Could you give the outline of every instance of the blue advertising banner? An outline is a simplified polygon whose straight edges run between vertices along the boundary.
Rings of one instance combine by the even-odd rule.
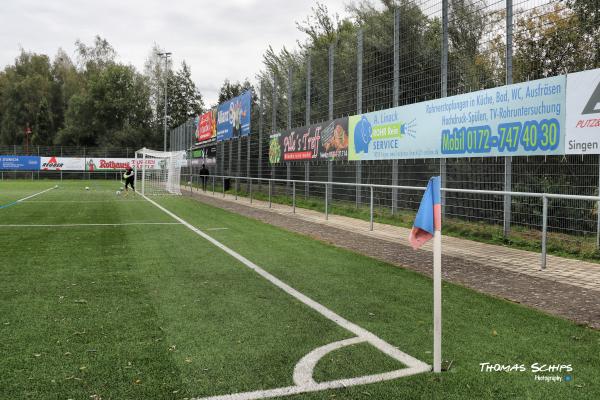
[[[425,158],[541,155],[564,154],[566,104],[566,75],[474,92],[350,117],[349,124],[349,160],[369,160]]]
[[[221,141],[248,135],[250,134],[250,115],[252,100],[252,91],[247,91],[241,95],[219,105],[217,113],[217,141]]]
[[[29,171],[34,170],[40,170],[40,156],[0,156],[0,170],[25,170]]]

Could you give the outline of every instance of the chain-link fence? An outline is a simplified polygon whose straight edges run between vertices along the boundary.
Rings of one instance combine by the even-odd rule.
[[[268,150],[269,135],[279,129],[304,126],[329,119],[372,111],[592,68],[600,67],[600,1],[509,0],[402,0],[388,3],[382,10],[367,6],[358,6],[351,28],[343,24],[329,42],[325,40],[312,47],[303,47],[278,64],[269,64],[266,70],[259,73],[252,113],[252,132],[251,137],[217,143],[217,163],[209,166],[212,174],[266,178],[345,182],[388,185],[424,186],[431,175],[442,175],[444,187],[486,190],[598,195],[600,162],[599,155],[396,160],[384,161],[298,161],[269,165]],[[542,202],[537,198],[458,193],[445,193],[444,205],[445,219],[485,230],[487,236],[497,235],[507,240],[518,240],[519,235],[540,238]],[[598,229],[597,207],[593,203],[567,199],[553,199],[548,206],[548,228],[562,241],[572,241],[576,246],[596,249]],[[414,211],[419,205],[419,195],[379,187],[374,194],[376,207],[391,216]],[[369,195],[360,188],[334,187],[328,195],[333,202],[356,208],[364,207]],[[194,128],[192,121],[171,131],[171,149],[189,149],[193,141]],[[324,186],[306,184],[298,188],[298,197],[323,199]],[[289,183],[278,189],[288,191]]]

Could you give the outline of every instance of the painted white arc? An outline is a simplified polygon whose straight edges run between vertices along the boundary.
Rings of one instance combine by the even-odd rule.
[[[293,375],[293,381],[298,386],[308,386],[317,384],[313,378],[313,371],[319,360],[329,353],[340,348],[356,344],[365,342],[363,338],[356,337],[331,343],[313,350],[305,356],[296,364]]]

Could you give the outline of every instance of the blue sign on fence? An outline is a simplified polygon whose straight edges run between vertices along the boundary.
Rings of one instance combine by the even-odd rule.
[[[248,135],[250,134],[250,117],[252,98],[252,91],[247,91],[241,95],[219,105],[217,119],[217,141],[221,141]]]
[[[0,170],[40,170],[40,156],[0,156]]]

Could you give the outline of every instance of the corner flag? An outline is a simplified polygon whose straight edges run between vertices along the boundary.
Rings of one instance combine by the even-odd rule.
[[[437,373],[441,372],[441,339],[442,321],[441,317],[442,307],[441,296],[442,292],[441,287],[441,255],[442,251],[441,228],[441,192],[440,177],[437,176],[430,179],[422,200],[414,222],[413,227],[409,235],[409,240],[411,245],[415,250],[421,247],[424,243],[433,238],[433,305],[434,312],[433,325],[434,330],[433,341],[433,372]]]
[[[441,206],[440,183],[440,176],[430,178],[426,191],[422,199],[411,231],[409,237],[410,245],[416,250],[433,237],[435,231],[441,231]]]

